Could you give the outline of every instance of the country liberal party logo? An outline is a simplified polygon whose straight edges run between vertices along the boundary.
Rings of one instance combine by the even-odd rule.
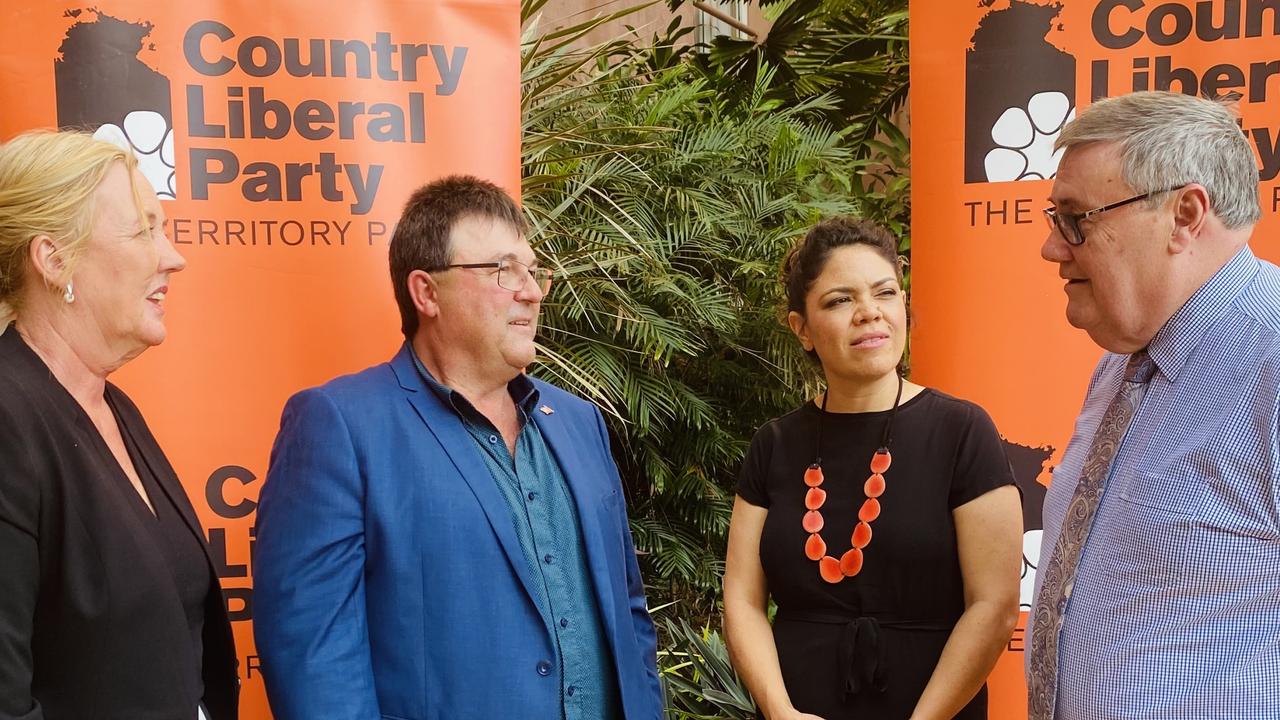
[[[66,33],[54,63],[58,126],[94,130],[94,136],[132,150],[138,158],[139,168],[160,198],[175,199],[175,159],[170,80],[140,60],[140,54],[154,26],[149,22],[130,23],[94,10],[88,11],[71,10],[66,15],[75,21]]]
[[[1039,4],[1021,0],[1011,0],[1006,7],[989,11],[980,21],[966,54],[964,182],[980,183],[1053,178],[1061,153],[1054,153],[1053,144],[1062,128],[1075,114],[1076,58],[1051,44],[1047,37],[1058,23],[1063,4]],[[982,5],[993,7],[997,0],[981,0]]]

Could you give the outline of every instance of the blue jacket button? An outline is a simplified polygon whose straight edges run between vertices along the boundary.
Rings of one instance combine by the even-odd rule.
[[[550,675],[551,671],[551,665],[548,661],[544,660],[538,662],[536,669],[539,675],[544,676],[544,677]]]

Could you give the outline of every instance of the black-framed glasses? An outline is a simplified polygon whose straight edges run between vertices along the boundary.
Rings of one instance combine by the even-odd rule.
[[[1096,215],[1184,187],[1182,184],[1165,189],[1152,191],[1109,204],[1081,213],[1061,213],[1054,207],[1045,208],[1043,212],[1051,229],[1059,232],[1067,243],[1072,246],[1080,246],[1086,241],[1080,226],[1081,221],[1088,219]]]
[[[551,269],[540,267],[533,267],[514,260],[502,260],[493,262],[477,263],[456,263],[445,266],[444,270],[457,268],[466,269],[497,269],[497,282],[500,287],[511,292],[519,292],[525,288],[531,278],[544,295],[549,291],[553,274]]]

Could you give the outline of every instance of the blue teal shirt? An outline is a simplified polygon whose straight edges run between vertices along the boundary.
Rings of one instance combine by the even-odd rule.
[[[530,413],[537,411],[538,391],[523,373],[508,383],[508,390],[517,408],[521,423],[514,459],[498,429],[462,395],[436,381],[415,354],[414,362],[429,388],[460,416],[509,508],[519,543],[534,578],[535,601],[557,649],[561,683],[563,720],[601,720],[621,717],[620,690],[599,607],[593,591],[579,521],[570,492],[559,467]]]

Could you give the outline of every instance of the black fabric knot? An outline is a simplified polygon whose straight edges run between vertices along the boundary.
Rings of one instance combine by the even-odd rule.
[[[869,688],[877,692],[885,692],[886,682],[882,665],[881,630],[877,619],[869,617],[859,617],[843,626],[838,648],[839,674],[844,683],[844,693],[846,701]]]

